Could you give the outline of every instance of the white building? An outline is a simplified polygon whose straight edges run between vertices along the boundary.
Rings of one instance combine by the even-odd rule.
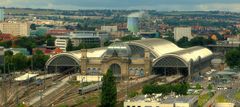
[[[4,9],[0,9],[0,21],[4,21]]]
[[[67,45],[68,41],[68,39],[61,39],[59,38],[55,40],[55,46],[58,47],[62,50],[64,51],[62,52],[66,52]]]
[[[169,96],[161,96],[161,94],[157,94],[155,95],[142,95],[132,98],[128,100],[124,101],[124,107],[197,107],[198,101],[198,97],[196,96],[178,96],[173,97]]]
[[[215,107],[235,107],[235,104],[233,103],[217,103],[216,102]]]
[[[189,40],[193,38],[191,31],[191,27],[175,27],[174,30],[174,39],[177,41],[183,37],[187,37]]]
[[[118,31],[118,27],[116,26],[101,26],[101,31],[110,32],[117,32]]]
[[[16,36],[29,36],[30,34],[30,24],[26,23],[18,22],[1,22],[0,25],[0,31],[3,33],[10,34]]]
[[[64,48],[63,45],[65,44],[65,40],[70,39],[72,42],[73,46],[75,46],[76,47],[80,45],[78,44],[90,45],[94,45],[103,46],[105,42],[109,40],[109,34],[106,32],[89,31],[79,31],[75,32],[72,32],[68,35],[63,35],[65,36],[59,35],[61,36],[54,36],[59,39],[58,40],[55,44],[55,46],[58,46]],[[60,41],[60,44],[58,41],[61,40]],[[58,42],[58,44],[56,44],[56,43]],[[61,45],[58,45],[59,44]]]

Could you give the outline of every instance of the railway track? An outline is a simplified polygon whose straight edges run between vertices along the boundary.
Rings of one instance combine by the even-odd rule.
[[[25,86],[24,88],[18,90],[18,92],[17,92],[19,97],[17,98],[19,98],[18,101],[19,103],[26,102],[27,102],[32,98],[36,96],[39,96],[39,90],[44,90],[45,88],[47,89],[53,85],[52,82],[56,82],[61,80],[65,77],[67,76],[57,76],[55,77],[46,79],[45,81],[44,79],[45,83],[44,85],[39,85],[39,86],[35,84],[37,83],[33,82],[31,82],[28,86],[30,87]],[[17,101],[17,99],[15,96],[15,98],[9,101],[8,102],[9,107],[16,107],[17,103],[16,105]]]

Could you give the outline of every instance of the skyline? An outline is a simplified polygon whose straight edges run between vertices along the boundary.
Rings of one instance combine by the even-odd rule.
[[[53,9],[69,10],[88,9],[125,9],[129,10],[136,9],[150,10],[169,11],[220,11],[227,11],[240,12],[240,1],[238,0],[214,0],[210,1],[206,0],[196,1],[184,0],[178,1],[180,0],[120,0],[122,1],[116,0],[101,0],[101,2],[98,1],[100,0],[73,0],[69,1],[65,0],[6,0],[0,4],[1,7],[7,7],[28,8],[32,8]]]

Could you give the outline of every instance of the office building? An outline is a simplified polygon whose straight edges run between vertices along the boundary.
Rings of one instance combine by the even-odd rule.
[[[66,52],[67,45],[68,41],[68,39],[61,39],[59,38],[55,40],[55,46],[59,48],[64,52]]]
[[[61,48],[64,52],[66,51],[67,43],[68,39],[70,39],[74,47],[76,47],[80,45],[81,44],[87,46],[92,45],[99,46],[103,46],[105,42],[109,40],[109,34],[105,32],[89,31],[78,31],[74,32],[70,32],[70,34],[68,35],[55,35],[56,39],[57,38],[55,42],[55,46],[60,47],[60,50]]]
[[[101,31],[110,32],[117,32],[118,30],[118,26],[101,26]]]
[[[191,32],[191,27],[175,27],[174,30],[174,39],[177,41],[183,37],[187,37],[189,40],[193,38]]]
[[[3,21],[4,21],[4,9],[1,9],[0,7],[0,22]]]
[[[30,24],[26,23],[18,22],[1,22],[0,25],[0,30],[1,32],[6,34],[10,34],[14,36],[29,36],[30,34]]]

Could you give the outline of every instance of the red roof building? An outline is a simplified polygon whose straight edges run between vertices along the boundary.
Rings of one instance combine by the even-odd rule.
[[[48,30],[47,34],[52,35],[66,35],[70,33],[70,31],[68,30],[60,30],[56,29],[54,30]]]
[[[2,42],[3,41],[7,41],[17,39],[15,37],[10,34],[0,34],[0,41]]]
[[[33,49],[33,53],[34,55],[37,50],[41,50],[45,55],[49,55],[53,54],[53,50],[45,48],[35,48]]]

